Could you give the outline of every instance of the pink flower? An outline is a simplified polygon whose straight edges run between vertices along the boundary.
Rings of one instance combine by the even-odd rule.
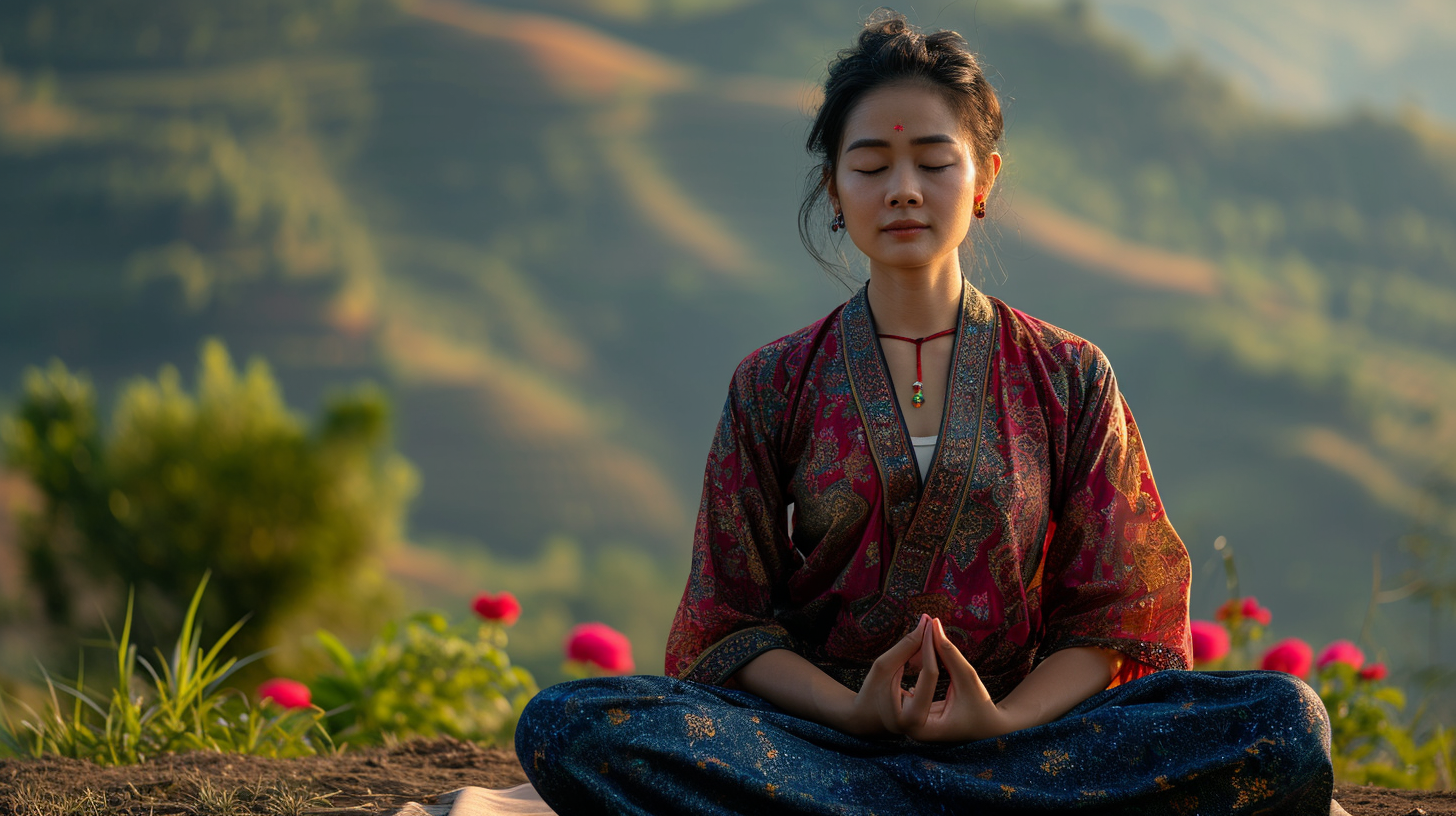
[[[509,626],[516,622],[521,612],[521,606],[512,593],[504,591],[496,595],[485,592],[480,593],[475,599],[471,608],[483,619],[498,622],[505,626]]]
[[[1358,670],[1363,664],[1365,659],[1362,651],[1353,643],[1347,640],[1337,640],[1328,645],[1318,659],[1316,664],[1319,668],[1323,668],[1327,665],[1334,662],[1344,663]]]
[[[1230,637],[1227,629],[1218,623],[1194,619],[1191,623],[1191,633],[1195,665],[1219,660],[1226,655],[1230,647]]]
[[[1368,665],[1359,671],[1359,677],[1364,680],[1380,681],[1386,678],[1388,674],[1385,664],[1382,661]]]
[[[1215,613],[1215,619],[1219,621],[1226,621],[1232,618],[1240,620],[1249,619],[1266,626],[1272,621],[1272,615],[1270,610],[1259,605],[1256,598],[1251,596],[1231,599],[1220,606]]]
[[[272,700],[286,709],[302,709],[311,707],[311,696],[309,688],[303,683],[285,678],[273,678],[262,683],[257,689],[260,700],[264,702]]]
[[[1283,671],[1303,678],[1309,673],[1312,661],[1312,647],[1307,643],[1297,638],[1287,638],[1273,646],[1263,655],[1260,668],[1266,670]]]
[[[1272,619],[1271,611],[1266,608],[1259,605],[1255,597],[1250,596],[1242,599],[1241,607],[1240,611],[1243,616],[1256,621],[1262,625],[1268,626]]]
[[[630,641],[626,636],[602,623],[587,623],[578,625],[572,629],[565,643],[566,656],[571,660],[593,664],[610,673],[623,674],[634,670]]]

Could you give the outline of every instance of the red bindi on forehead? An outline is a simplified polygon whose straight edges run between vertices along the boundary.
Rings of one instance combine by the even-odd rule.
[[[893,128],[896,131],[903,131],[904,129],[903,125],[899,123],[896,123]]]

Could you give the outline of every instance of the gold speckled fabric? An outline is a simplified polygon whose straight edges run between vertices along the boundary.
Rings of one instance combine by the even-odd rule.
[[[678,816],[800,814],[1120,814],[1234,816],[1327,816],[1333,788],[1328,714],[1316,693],[1300,679],[1282,672],[1209,672],[1164,670],[1097,693],[1056,721],[990,739],[958,743],[920,743],[907,738],[867,740],[788,714],[750,693],[666,677],[640,676],[573,681],[546,688],[527,705],[516,731],[516,750],[531,783],[550,806],[564,816],[615,814]]]

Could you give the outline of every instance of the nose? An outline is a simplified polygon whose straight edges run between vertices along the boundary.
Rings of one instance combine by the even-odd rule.
[[[888,189],[887,198],[889,206],[893,208],[903,205],[910,206],[920,205],[921,199],[916,182],[916,175],[912,170],[897,172],[892,178],[891,183]]]

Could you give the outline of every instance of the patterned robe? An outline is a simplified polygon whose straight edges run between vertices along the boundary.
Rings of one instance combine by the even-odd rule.
[[[566,682],[545,689],[525,707],[515,733],[516,754],[536,791],[558,814],[642,816],[984,814],[1325,816],[1333,789],[1328,713],[1312,687],[1285,672],[1192,672],[1188,619],[1189,557],[1163,512],[1135,424],[1104,356],[1087,342],[965,286],[937,452],[922,484],[862,290],[822,321],[756,351],[738,367],[709,456],[689,581],[671,630],[665,676],[605,677]],[[856,690],[872,662],[913,626],[921,611],[938,615],[995,700],[1001,700],[1050,652],[1072,646],[1112,647],[1130,658],[1112,684],[1051,722],[983,740],[923,744],[908,737],[858,737],[788,713],[733,685],[732,674],[769,648],[791,648]]]
[[[994,700],[1004,698],[1048,653],[1075,645],[1115,648],[1128,658],[1112,686],[1164,669],[1190,668],[1190,557],[1164,513],[1138,431],[1105,355],[1091,343],[986,296],[967,283],[964,287],[938,444],[927,478],[921,479],[875,330],[865,288],[815,324],[758,349],[737,367],[708,459],[689,580],[670,633],[666,664],[668,676],[733,688],[732,674],[753,657],[772,648],[791,648],[856,690],[874,660],[913,627],[922,611],[941,618],[949,637],[975,667]]]

